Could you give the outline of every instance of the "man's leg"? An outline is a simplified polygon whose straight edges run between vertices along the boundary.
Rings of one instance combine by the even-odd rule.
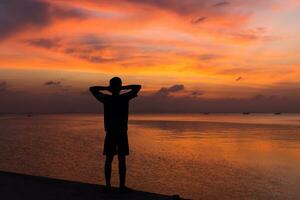
[[[111,172],[113,157],[113,155],[106,155],[105,168],[105,172],[106,186],[109,187],[111,186],[111,181],[110,183],[111,177]]]
[[[126,172],[126,156],[124,155],[118,155],[119,165],[119,176],[120,184],[120,188],[125,188]]]

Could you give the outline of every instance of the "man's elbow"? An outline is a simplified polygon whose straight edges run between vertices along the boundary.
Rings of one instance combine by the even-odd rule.
[[[136,85],[136,91],[139,92],[141,90],[142,86],[140,85]]]
[[[89,91],[92,93],[96,92],[95,91],[95,87],[94,86],[90,86],[92,87],[89,87]]]

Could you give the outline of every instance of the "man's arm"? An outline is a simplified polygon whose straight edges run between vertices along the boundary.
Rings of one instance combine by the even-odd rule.
[[[129,97],[131,99],[137,96],[138,93],[141,89],[141,85],[129,85],[125,86],[122,86],[122,90],[130,90],[130,91],[122,95],[125,95]]]
[[[102,92],[100,91],[109,90],[109,87],[105,86],[93,86],[89,88],[90,91],[96,99],[102,102],[103,102],[103,101],[105,94]]]

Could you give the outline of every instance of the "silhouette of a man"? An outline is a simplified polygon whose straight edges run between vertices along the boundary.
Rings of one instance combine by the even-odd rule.
[[[134,85],[122,86],[122,82],[119,77],[115,77],[110,80],[110,83],[108,87],[104,86],[94,86],[90,87],[90,91],[96,99],[104,104],[104,125],[106,133],[104,145],[103,155],[106,155],[105,168],[106,189],[110,190],[111,186],[110,179],[111,181],[111,167],[114,155],[118,155],[119,165],[119,169],[120,191],[125,192],[129,190],[125,185],[126,171],[126,156],[129,155],[129,149],[127,132],[128,116],[129,101],[136,97],[141,88],[141,85]],[[105,90],[111,92],[111,95],[105,94],[100,91]],[[121,94],[120,92],[123,90],[129,90],[128,92]]]

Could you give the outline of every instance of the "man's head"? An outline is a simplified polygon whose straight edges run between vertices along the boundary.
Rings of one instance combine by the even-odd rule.
[[[110,90],[112,93],[113,94],[119,94],[121,90],[122,84],[122,80],[118,77],[112,77],[114,78],[110,79]]]

